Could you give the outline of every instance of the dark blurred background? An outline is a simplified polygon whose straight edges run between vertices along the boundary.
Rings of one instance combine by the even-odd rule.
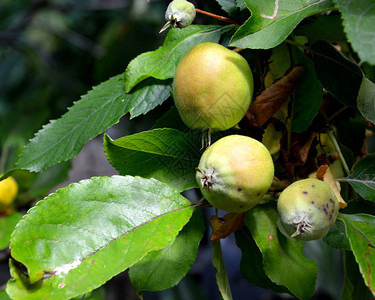
[[[33,1],[27,0],[0,0],[0,173],[12,168],[23,145],[49,120],[58,118],[84,94],[94,86],[124,71],[129,61],[141,53],[156,49],[162,44],[166,33],[159,35],[159,30],[165,24],[164,15],[169,0],[84,0],[80,1],[66,0]],[[215,273],[211,263],[211,253],[208,231],[202,242],[197,260],[188,276],[176,287],[170,290],[156,293],[146,293],[144,299],[220,299],[215,280]],[[115,170],[107,163],[103,153],[102,135],[87,144],[78,157],[61,169],[55,186],[51,186],[49,192],[73,182],[92,177],[116,174]],[[235,300],[250,299],[289,299],[288,295],[277,295],[251,285],[242,278],[239,271],[240,251],[236,246],[233,236],[223,240],[224,254]],[[137,299],[136,293],[130,285],[126,271],[113,279],[86,299]],[[146,118],[137,118],[129,122],[128,117],[124,117],[119,124],[108,130],[109,135],[114,138],[147,129],[167,106],[167,104],[149,113]],[[0,268],[0,284],[4,285],[9,277],[7,262],[7,253],[2,253]],[[220,13],[220,5],[213,1],[192,1],[198,8]],[[316,299],[334,299],[336,295],[334,291],[335,286],[326,286]],[[39,194],[31,194],[25,183],[21,198],[38,200]],[[194,23],[209,24],[218,22],[203,16],[198,16]],[[335,252],[330,260],[340,259],[340,253]],[[207,219],[212,215],[212,211],[208,210],[204,212]]]

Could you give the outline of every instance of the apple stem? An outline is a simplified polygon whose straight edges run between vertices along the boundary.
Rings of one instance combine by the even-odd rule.
[[[332,130],[331,130],[327,132],[328,136],[333,144],[338,154],[343,167],[346,173],[346,175],[349,175],[350,171],[350,170],[347,164],[343,155],[340,147],[337,140],[335,135],[334,134]]]
[[[200,9],[195,8],[197,9],[195,9],[197,13],[203,14],[217,19],[223,21],[238,25],[242,25],[241,23],[235,20],[233,20],[229,18],[214,14]]]
[[[243,48],[235,48],[231,50],[235,52],[238,53],[244,50]]]

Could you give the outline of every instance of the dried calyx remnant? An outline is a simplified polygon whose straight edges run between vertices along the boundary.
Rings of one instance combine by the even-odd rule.
[[[201,178],[200,179],[201,183],[201,187],[204,189],[210,189],[212,186],[212,175],[206,174],[205,174],[198,168],[196,168],[196,171],[201,174]]]
[[[297,228],[295,232],[291,235],[291,237],[295,237],[299,235],[304,233],[309,232],[312,230],[313,230],[313,226],[305,221],[306,220],[302,220],[294,224]]]

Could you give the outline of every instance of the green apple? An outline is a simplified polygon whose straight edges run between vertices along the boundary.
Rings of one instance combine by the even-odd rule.
[[[294,182],[281,193],[278,202],[278,210],[280,222],[286,233],[295,238],[308,241],[322,238],[336,221],[339,205],[337,198],[328,184],[320,180],[312,178],[308,178]]]
[[[271,155],[263,144],[256,140],[247,136],[235,135],[231,135],[220,139],[210,146],[203,154],[197,169],[196,178],[202,193],[206,200],[214,207],[230,212],[243,212],[248,210],[260,202],[272,184],[274,172],[274,167]]]
[[[194,20],[196,15],[195,6],[191,2],[183,0],[173,0],[168,6],[165,14],[165,18],[167,22],[160,31],[160,33],[170,27],[174,27],[183,28],[189,26]]]
[[[208,42],[204,42],[196,45],[182,58],[178,65],[173,83],[173,95],[175,104],[184,123],[189,127],[195,129],[207,129],[219,131],[228,129],[234,126],[243,118],[249,107],[252,97],[254,86],[252,72],[246,60],[238,53],[230,50],[220,44]]]

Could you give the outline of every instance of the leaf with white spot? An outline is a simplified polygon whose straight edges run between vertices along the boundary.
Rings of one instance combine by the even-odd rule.
[[[287,38],[287,37],[300,22],[308,16],[332,9],[333,5],[331,0],[290,1],[270,0],[257,1],[249,0],[245,0],[246,5],[251,12],[251,16],[237,31],[232,38],[230,45],[241,48],[262,49],[267,49],[272,48],[278,45]]]
[[[148,252],[162,248],[173,242],[176,236],[192,215],[194,205],[169,186],[155,180],[136,177],[113,176],[96,178],[82,181],[59,190],[38,203],[19,223],[12,235],[10,247],[13,259],[27,267],[28,275],[24,274],[16,262],[12,262],[11,269],[12,279],[8,282],[7,293],[14,299],[69,299],[97,288],[144,257]]]

